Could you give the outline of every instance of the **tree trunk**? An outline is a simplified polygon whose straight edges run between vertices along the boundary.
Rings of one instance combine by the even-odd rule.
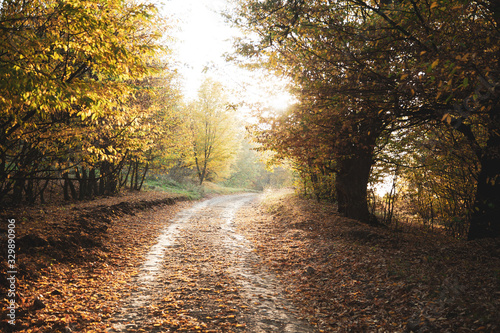
[[[368,209],[367,190],[368,182],[372,164],[373,164],[372,151],[358,150],[357,153],[345,158],[339,162],[339,167],[336,178],[336,187],[338,207],[338,212],[349,218],[355,219],[367,223],[374,222],[370,214]]]
[[[126,186],[128,179],[130,173],[132,168],[132,161],[129,165],[127,172],[122,182],[120,182],[120,187]]]
[[[138,186],[139,170],[140,162],[137,160],[136,159],[135,166],[135,170],[134,183],[133,190],[138,190]]]
[[[99,175],[100,173],[99,185],[98,189],[99,195],[103,195],[105,190],[106,175],[107,171],[106,171],[104,163],[102,163],[100,164]]]
[[[87,193],[87,194],[89,198],[93,198],[98,193],[97,186],[96,171],[93,167],[89,172],[88,186]]]
[[[317,202],[320,202],[321,198],[320,189],[319,178],[317,174],[312,168],[313,167],[309,166],[308,171],[310,178],[312,190]]]
[[[194,146],[194,153],[195,163],[199,180],[199,185],[201,186],[202,185],[204,180],[205,180],[207,168],[208,159],[210,155],[210,151],[211,149],[209,146],[208,149],[205,145],[204,153],[204,157],[203,166],[200,166],[200,162],[196,151],[197,146],[195,141]]]
[[[115,168],[110,162],[105,161],[101,163],[101,169],[103,172],[102,176],[103,184],[103,194],[110,195],[115,194],[118,190],[118,180],[119,168]],[[120,163],[119,167],[123,164]]]
[[[69,176],[68,172],[64,172],[63,174],[64,182],[64,200],[68,201],[70,198],[68,191],[68,189],[70,190],[72,199],[76,199],[77,197],[77,195],[76,190],[72,182],[69,178]]]
[[[36,198],[34,188],[34,180],[32,179],[28,179],[26,183],[25,190],[26,197],[26,201],[30,204],[34,204],[36,200]]]
[[[195,157],[195,161],[199,180],[199,184],[200,186],[202,185],[206,175],[206,161],[205,159],[204,164],[201,168],[197,157]]]
[[[77,167],[76,170],[76,176],[78,180],[79,184],[79,200],[83,200],[87,197],[87,193],[88,179],[86,170],[83,166],[81,169],[81,176]]]
[[[496,115],[491,120],[489,135],[486,147],[480,159],[481,169],[478,178],[477,189],[473,213],[472,213],[468,235],[468,240],[490,237],[500,237],[500,134],[498,129],[500,126],[494,126],[494,124],[500,124],[500,115]]]
[[[44,195],[46,188],[47,188],[50,181],[50,179],[47,179],[45,183],[40,190],[39,194],[40,198],[40,202],[41,204],[45,204],[46,203]]]
[[[196,155],[196,151],[195,154],[195,162],[197,173],[200,183],[200,185],[202,184],[203,180],[201,170],[198,159]]]
[[[24,174],[18,173],[17,177],[18,177],[15,181],[13,191],[13,201],[16,205],[17,204],[21,203],[23,198],[22,194],[23,192],[25,182],[25,178]]]
[[[135,172],[135,163],[132,159],[130,162],[131,173],[130,184],[129,189],[132,190],[133,188]]]
[[[205,180],[206,172],[206,167],[204,167],[200,175],[199,176],[200,181],[199,185],[201,186],[202,185],[204,180]]]
[[[141,181],[137,190],[139,190],[140,191],[142,187],[147,173],[149,169],[149,163],[146,163],[145,169],[143,174],[142,177]]]

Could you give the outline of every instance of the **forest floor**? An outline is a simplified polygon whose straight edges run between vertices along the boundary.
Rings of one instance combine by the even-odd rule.
[[[464,242],[420,230],[397,232],[388,229],[374,228],[338,216],[328,204],[301,199],[286,191],[275,191],[259,195],[249,194],[217,197],[195,202],[176,200],[162,192],[146,192],[82,203],[38,206],[25,209],[9,209],[1,213],[0,237],[6,233],[7,218],[16,220],[16,319],[14,327],[8,323],[6,303],[9,286],[7,264],[3,259],[0,275],[0,290],[2,302],[0,331],[33,332],[389,332],[493,332],[500,331],[500,243],[494,240]],[[3,253],[7,247],[5,236],[0,241]]]

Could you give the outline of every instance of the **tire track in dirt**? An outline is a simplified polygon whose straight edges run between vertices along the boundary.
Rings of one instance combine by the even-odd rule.
[[[304,321],[298,319],[292,304],[283,297],[283,291],[277,279],[263,267],[260,259],[247,239],[236,231],[235,221],[238,210],[249,205],[258,196],[254,194],[240,194],[213,198],[203,201],[179,213],[165,228],[159,236],[156,243],[147,254],[138,276],[132,281],[133,291],[124,299],[122,308],[113,318],[113,328],[107,332],[128,332],[143,329],[158,332],[169,332],[181,328],[184,324],[188,331],[197,332],[264,332],[303,333],[317,331]]]
[[[174,219],[171,220],[169,225],[163,229],[156,242],[146,255],[138,274],[131,283],[132,288],[130,294],[123,301],[123,305],[119,312],[111,320],[113,327],[106,332],[124,332],[133,331],[140,328],[148,319],[148,306],[153,302],[157,301],[159,296],[163,294],[162,286],[157,282],[157,276],[162,268],[162,264],[165,252],[168,248],[176,246],[176,239],[180,231],[189,221],[191,217],[206,206],[208,202],[204,201],[196,204],[192,207],[179,212]]]
[[[238,204],[243,205],[249,203],[242,200],[237,203],[228,211],[224,215],[221,229],[225,231],[221,234],[224,240],[226,246],[232,253],[236,259],[233,263],[229,270],[236,279],[238,284],[242,287],[240,291],[241,296],[253,304],[250,311],[252,317],[249,326],[251,332],[287,332],[291,333],[310,332],[314,330],[303,321],[297,319],[293,305],[283,297],[283,291],[280,286],[280,284],[272,274],[265,269],[261,262],[260,258],[255,252],[251,243],[242,235],[237,233],[235,227],[235,214],[239,208]]]

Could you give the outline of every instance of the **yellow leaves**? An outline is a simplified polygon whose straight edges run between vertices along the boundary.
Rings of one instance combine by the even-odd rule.
[[[437,7],[439,6],[437,5],[439,5],[437,1],[435,2],[433,2],[430,7],[431,10]]]
[[[88,109],[85,109],[78,112],[77,115],[82,121],[92,116],[92,110]]]
[[[434,61],[429,65],[428,66],[426,71],[428,72],[426,73],[431,73],[438,65],[440,61],[441,60],[437,59]]]
[[[441,121],[445,122],[449,124],[451,124],[452,118],[452,116],[448,113],[447,113],[442,117]]]
[[[474,56],[475,55],[470,53],[466,53],[462,55],[459,54],[454,58],[459,61],[465,62],[469,60],[469,58],[473,58]]]
[[[57,62],[63,61],[64,58],[63,57],[60,53],[56,52],[55,52],[51,54],[52,61]]]

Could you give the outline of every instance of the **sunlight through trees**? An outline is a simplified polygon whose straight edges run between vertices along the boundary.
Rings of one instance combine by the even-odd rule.
[[[444,145],[456,146],[460,142],[461,167],[469,170],[466,177],[460,172],[441,184],[464,182],[475,186],[474,193],[467,191],[474,203],[465,214],[463,210],[456,217],[470,221],[469,239],[500,235],[500,224],[496,216],[500,216],[500,130],[498,84],[499,8],[494,1],[334,1],[242,1],[234,22],[259,37],[240,41],[239,53],[248,58],[248,65],[275,68],[295,82],[295,92],[300,102],[285,115],[261,117],[261,123],[271,127],[255,126],[256,137],[266,148],[276,151],[280,157],[292,159],[302,178],[308,182],[316,196],[326,196],[338,203],[339,211],[347,216],[367,222],[375,222],[375,218],[367,208],[367,187],[374,163],[382,157],[381,152],[388,147],[388,139],[404,131],[415,132],[415,140],[435,140],[429,130],[440,129],[445,124],[457,133],[440,137]],[[476,173],[473,161],[470,165],[471,153],[477,159],[479,168]],[[411,144],[399,150],[411,154]],[[442,159],[440,163],[455,163],[457,159]],[[457,196],[455,205],[466,205]],[[392,161],[404,164],[392,153]],[[325,185],[335,191],[323,191]],[[429,164],[419,165],[425,169]]]
[[[493,1],[300,1],[264,1],[242,0],[225,15],[242,31],[235,40],[237,51],[225,58],[263,77],[260,87],[275,95],[265,104],[243,100],[251,94],[244,78],[232,81],[241,91],[226,82],[204,79],[197,97],[191,103],[182,95],[181,78],[165,40],[172,40],[176,20],[162,18],[153,4],[120,0],[80,1],[3,1],[0,13],[0,200],[7,202],[45,202],[47,193],[59,193],[67,200],[116,193],[121,187],[139,191],[150,175],[204,181],[236,181],[232,174],[244,170],[240,160],[251,156],[240,153],[247,125],[259,150],[274,151],[274,161],[288,161],[298,177],[297,187],[301,193],[336,203],[340,214],[377,225],[382,219],[375,203],[393,199],[372,197],[371,190],[382,179],[397,177],[400,196],[422,220],[438,221],[441,226],[460,226],[459,235],[468,234],[469,239],[500,235],[500,191],[500,131],[498,87],[499,7]],[[260,109],[249,123],[237,115],[237,110]],[[271,87],[276,81],[291,87],[291,94]],[[264,179],[267,171],[259,166],[257,178]],[[261,188],[261,181],[247,182]]]

